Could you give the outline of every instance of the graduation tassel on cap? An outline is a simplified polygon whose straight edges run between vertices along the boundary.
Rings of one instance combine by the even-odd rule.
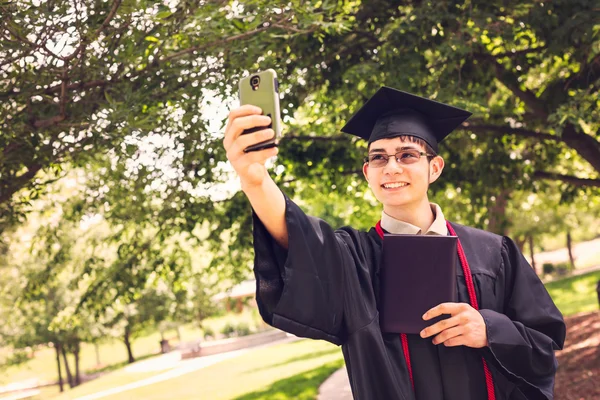
[[[457,251],[462,268],[466,283],[469,296],[469,300],[470,304],[475,310],[479,309],[474,287],[472,274],[459,238],[457,244]],[[482,357],[484,372],[485,375],[488,400],[496,400],[493,378],[491,373],[484,358]],[[401,341],[405,359],[407,366],[412,387],[414,392],[414,382],[408,344],[408,340],[406,334],[401,334]],[[375,227],[377,232],[383,241],[384,238],[384,232],[381,226],[381,221],[378,221]],[[448,221],[446,221],[449,234],[453,236],[458,236]]]

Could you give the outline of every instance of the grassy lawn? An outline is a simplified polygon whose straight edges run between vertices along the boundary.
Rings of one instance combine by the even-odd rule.
[[[128,372],[121,368],[120,370],[109,373],[102,377],[83,384],[73,389],[68,389],[68,384],[66,387],[66,391],[61,394],[54,385],[54,390],[45,392],[47,393],[45,398],[57,400],[75,399],[75,398],[91,394],[147,378],[165,372],[163,371],[139,372]]]
[[[283,400],[287,399],[304,400],[312,400],[316,398],[319,387],[327,378],[344,365],[342,359],[330,362],[312,370],[300,373],[288,378],[280,380],[272,384],[266,389],[250,393],[236,398],[235,400]]]
[[[0,375],[0,386],[36,377],[41,382],[58,381],[57,370],[54,349],[46,348],[35,352],[35,357],[23,365],[12,367],[2,371]],[[80,367],[82,371],[87,372],[96,371],[111,366],[125,365],[127,361],[126,349],[123,343],[117,340],[113,340],[102,343],[99,350],[101,365],[96,365],[96,355],[94,346],[86,343],[82,344]],[[132,350],[135,357],[141,359],[158,353],[160,349],[159,343],[160,339],[159,333],[154,333],[147,336],[139,338],[133,341]],[[200,335],[200,330],[191,326],[181,327],[182,341],[197,339]],[[176,336],[175,331],[168,331],[165,337],[171,338]],[[70,358],[71,370],[74,371],[74,362]],[[63,366],[63,379],[65,378],[64,365]]]
[[[156,399],[172,398],[183,399],[234,399],[238,400],[263,399],[311,399],[315,397],[319,384],[343,364],[341,352],[336,346],[320,341],[301,340],[296,342],[252,350],[238,357],[168,380],[109,397],[113,399],[129,399],[133,398]],[[94,346],[83,345],[81,363],[83,372],[97,370],[103,366],[113,366],[114,371],[59,396],[57,386],[42,389],[39,398],[70,399],[115,387],[165,372],[157,371],[139,373],[127,372],[122,368],[126,363],[125,345],[115,340],[100,345],[100,359],[103,365],[97,366]],[[566,316],[599,309],[595,286],[600,278],[600,270],[587,274],[563,279],[546,284],[547,289],[561,312]],[[0,385],[37,376],[40,381],[56,379],[55,353],[51,348],[37,351],[35,358],[19,368],[11,368],[0,373]],[[141,360],[158,352],[159,333],[137,339],[133,345],[134,355]],[[225,324],[243,321],[249,325],[255,323],[256,316],[249,310],[240,315],[229,315],[205,321],[217,333]],[[202,336],[198,328],[187,326],[181,328],[182,338],[185,342]],[[167,338],[175,338],[175,332],[168,332]]]
[[[213,400],[238,398],[246,400],[253,399],[312,399],[316,394],[319,385],[332,373],[343,365],[341,350],[337,346],[321,341],[301,340],[295,342],[252,350],[238,357],[168,380],[111,396],[111,400],[138,399],[208,399]],[[105,390],[115,386],[101,385]],[[104,379],[100,377],[98,384]],[[73,391],[73,395],[81,393]]]
[[[591,273],[586,274],[548,283],[546,287],[558,308],[566,316],[589,311],[598,310],[598,300],[596,292],[596,285],[600,277],[600,271],[596,271]]]
[[[36,379],[39,383],[54,382],[58,379],[56,366],[55,351],[51,348],[41,348],[35,352],[35,357],[26,363],[18,366],[3,369],[0,374],[0,387],[11,383],[32,379]],[[83,373],[92,373],[96,371],[116,370],[127,365],[127,356],[126,349],[122,341],[114,339],[103,342],[99,347],[101,365],[96,363],[96,354],[94,346],[86,343],[82,344],[80,366]],[[218,335],[226,324],[236,325],[242,323],[254,329],[265,327],[256,310],[246,309],[240,314],[229,313],[225,315],[206,319],[203,324]],[[156,332],[151,334],[135,339],[132,346],[134,356],[138,361],[157,354],[159,350],[160,333]],[[203,337],[202,330],[190,324],[180,327],[182,341],[191,341]],[[173,344],[177,344],[176,331],[170,330],[164,334]],[[44,388],[42,398],[48,398],[55,394],[54,388]],[[71,369],[74,370],[74,361],[70,358]],[[66,378],[63,364],[63,380]],[[0,362],[2,358],[2,349],[0,349]],[[89,383],[82,386],[90,387]]]

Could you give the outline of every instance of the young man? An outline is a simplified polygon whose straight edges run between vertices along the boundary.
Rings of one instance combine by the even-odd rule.
[[[240,178],[242,187],[252,206],[254,222],[255,273],[257,281],[257,299],[262,318],[271,325],[299,336],[326,340],[342,346],[354,397],[358,399],[478,400],[487,399],[552,399],[557,363],[553,351],[562,347],[566,335],[563,319],[541,282],[510,238],[447,222],[439,206],[428,202],[427,189],[442,173],[445,160],[436,155],[438,142],[470,116],[469,112],[383,86],[355,115],[342,130],[369,140],[368,156],[363,166],[363,173],[371,189],[383,206],[381,221],[367,233],[348,227],[334,230],[324,221],[307,215],[280,191],[263,165],[267,159],[277,154],[276,148],[245,154],[242,149],[274,136],[270,129],[242,136],[243,129],[269,125],[269,119],[257,108],[247,105],[231,111],[224,141],[227,156]],[[443,303],[427,312],[423,318],[428,320],[441,315],[450,316],[412,335],[383,332],[379,324],[380,298],[380,264],[384,231],[397,234],[457,235],[459,239],[457,278],[458,302]]]

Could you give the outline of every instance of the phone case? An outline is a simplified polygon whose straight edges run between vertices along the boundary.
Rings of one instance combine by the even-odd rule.
[[[267,128],[272,128],[275,133],[273,138],[263,142],[250,146],[243,151],[247,152],[260,150],[276,146],[276,140],[279,136],[281,131],[279,96],[279,91],[276,71],[269,69],[251,75],[240,80],[239,85],[240,105],[250,104],[262,108],[263,114],[271,117],[271,125],[264,127],[259,127],[245,130],[242,134],[247,134]]]

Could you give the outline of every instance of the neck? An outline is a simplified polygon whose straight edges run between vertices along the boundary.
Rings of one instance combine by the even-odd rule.
[[[384,206],[384,212],[391,217],[404,222],[411,224],[420,228],[422,232],[426,232],[433,223],[435,219],[435,217],[427,197],[425,197],[422,201],[409,205],[405,205],[401,207]]]

